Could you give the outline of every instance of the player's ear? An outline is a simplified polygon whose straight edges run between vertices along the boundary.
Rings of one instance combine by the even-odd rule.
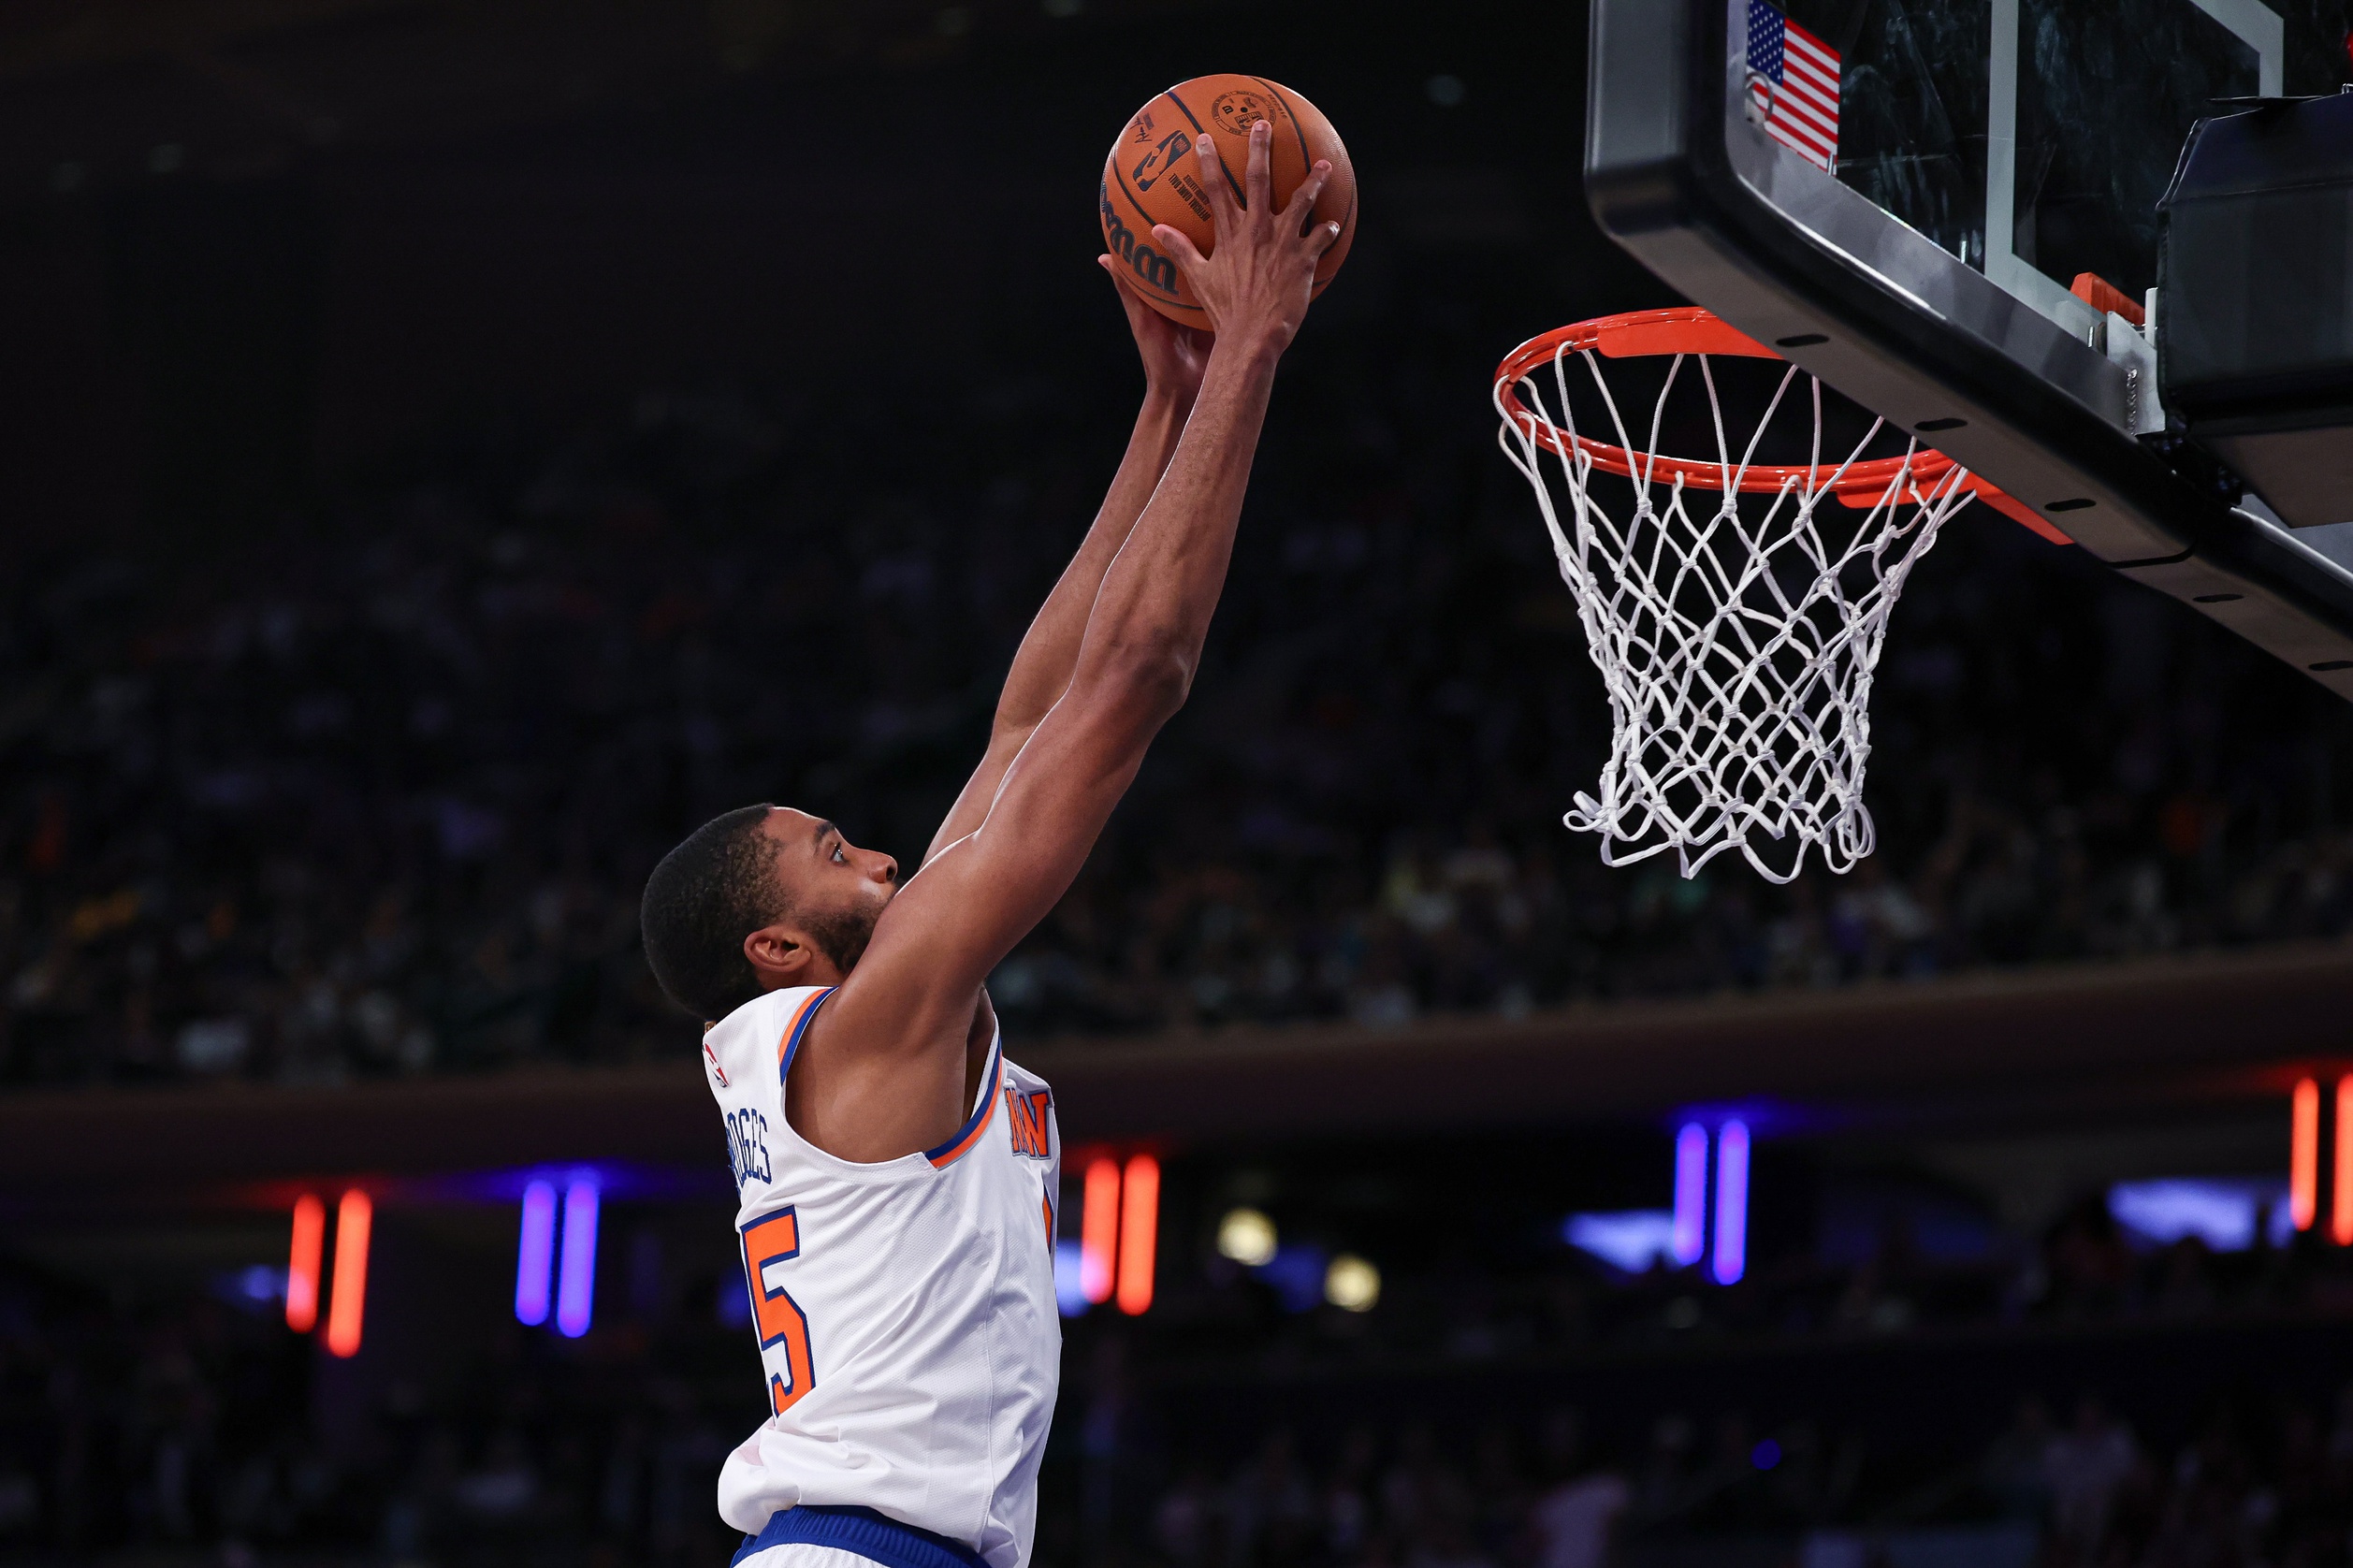
[[[782,925],[772,925],[753,931],[744,938],[743,951],[748,961],[764,986],[773,990],[803,983],[803,977],[812,958],[811,949],[796,933]]]

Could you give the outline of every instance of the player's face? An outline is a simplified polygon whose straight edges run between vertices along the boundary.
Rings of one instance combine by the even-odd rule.
[[[792,808],[777,806],[771,813],[765,830],[778,842],[777,873],[785,884],[793,922],[846,975],[862,955],[876,922],[899,887],[897,862],[887,854],[853,846],[835,824]]]

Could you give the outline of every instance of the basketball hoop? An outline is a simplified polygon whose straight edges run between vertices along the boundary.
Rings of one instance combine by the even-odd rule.
[[[1685,878],[1735,848],[1769,881],[1794,880],[1813,844],[1831,871],[1842,874],[1875,848],[1875,830],[1861,795],[1870,746],[1867,703],[1889,617],[1910,573],[1950,516],[1978,496],[2051,537],[2056,531],[1945,457],[1907,438],[1896,456],[1865,457],[1872,442],[1896,433],[1876,417],[1845,457],[1825,461],[1823,385],[1810,377],[1812,439],[1806,462],[1793,467],[1754,460],[1799,370],[1788,365],[1743,449],[1729,445],[1714,358],[1781,359],[1703,309],[1675,308],[1599,318],[1549,332],[1520,345],[1499,367],[1492,390],[1503,452],[1531,483],[1612,709],[1613,742],[1595,796],[1578,792],[1565,825],[1600,835],[1604,864],[1621,866],[1673,849]],[[1717,450],[1713,460],[1674,457],[1658,450],[1671,394],[1690,375],[1685,360],[1695,358]],[[1632,441],[1604,368],[1607,361],[1671,356],[1644,446]],[[1590,376],[1615,444],[1579,432],[1571,407],[1571,384]],[[1606,507],[1593,482],[1604,473],[1627,481],[1631,495]]]

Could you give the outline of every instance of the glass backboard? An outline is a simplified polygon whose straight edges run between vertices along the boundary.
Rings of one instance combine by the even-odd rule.
[[[2291,532],[2168,419],[2157,386],[2159,205],[2194,123],[2288,92],[2333,93],[2346,75],[2340,0],[1590,0],[1586,195],[1604,230],[1688,298],[1992,483],[2085,550],[2220,622],[2353,699],[2353,524]]]
[[[1789,0],[1785,12],[1761,0],[1741,0],[1743,74],[1751,121],[1769,101],[1748,65],[1779,30],[1835,60],[1839,76],[1835,177],[2014,295],[2071,325],[2083,318],[2070,289],[2080,273],[2095,273],[2137,303],[2157,282],[2157,207],[2191,127],[2227,100],[2281,94],[2285,77],[2284,19],[2259,0],[1973,0],[1906,5],[1876,0]]]

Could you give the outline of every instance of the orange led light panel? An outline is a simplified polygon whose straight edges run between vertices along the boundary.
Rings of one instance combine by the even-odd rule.
[[[306,1193],[297,1199],[292,1214],[292,1234],[285,1297],[285,1320],[290,1330],[308,1333],[314,1326],[317,1316],[325,1225],[324,1205],[317,1197]]]
[[[372,1205],[367,1194],[356,1188],[345,1191],[339,1204],[332,1292],[325,1338],[327,1350],[341,1359],[355,1357],[361,1344]]]
[[[1081,1273],[1082,1293],[1089,1302],[1098,1304],[1111,1299],[1114,1285],[1113,1271],[1119,1230],[1120,1173],[1117,1162],[1107,1156],[1097,1156],[1087,1165],[1083,1190]]]
[[[2297,1083],[2292,1099],[2289,1202],[2291,1222],[2298,1231],[2309,1230],[2317,1218],[2318,1135],[2319,1131],[2319,1090],[2316,1079],[2306,1078]]]
[[[1148,1310],[1153,1299],[1156,1260],[1156,1231],[1160,1169],[1152,1154],[1132,1155],[1126,1165],[1124,1184],[1116,1304],[1122,1313],[1135,1316]]]
[[[2337,1245],[2353,1245],[2353,1072],[2341,1076],[2336,1086],[2336,1107],[2331,1218],[2331,1237]]]

